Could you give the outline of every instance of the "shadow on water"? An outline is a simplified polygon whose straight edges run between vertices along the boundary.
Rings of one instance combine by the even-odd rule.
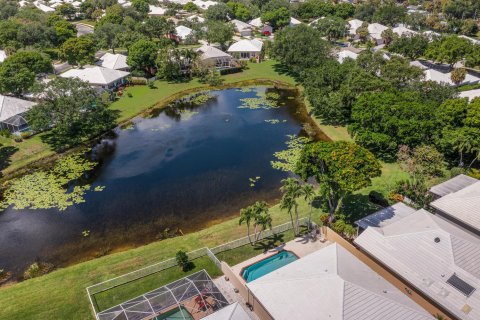
[[[154,111],[144,118],[133,119],[130,125],[123,129],[117,128],[112,135],[104,137],[93,149],[91,157],[100,164],[82,182],[91,184],[92,188],[105,187],[102,192],[88,192],[85,196],[85,202],[68,208],[61,212],[55,209],[43,210],[14,210],[10,208],[0,215],[0,267],[20,275],[27,266],[37,259],[52,263],[59,267],[87,260],[159,240],[198,230],[237,215],[240,209],[259,199],[274,203],[280,198],[279,188],[282,180],[287,174],[273,169],[270,164],[274,152],[284,149],[287,135],[305,134],[303,124],[311,120],[295,90],[284,90],[262,87],[251,90],[228,89],[211,92],[216,97],[196,106],[189,103],[175,103],[167,108]],[[255,109],[239,108],[243,103],[241,99],[258,97],[257,92],[278,92],[280,108]],[[249,177],[262,177],[254,186],[250,186]],[[275,125],[265,120],[279,120]],[[316,132],[315,137],[322,138],[321,132]]]

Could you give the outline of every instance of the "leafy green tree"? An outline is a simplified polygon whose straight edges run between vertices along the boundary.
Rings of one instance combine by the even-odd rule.
[[[56,8],[56,13],[57,13],[61,16],[65,17],[65,18],[70,20],[74,18],[76,13],[76,9],[75,8],[72,4],[68,3],[63,3],[57,7]]]
[[[155,69],[156,65],[155,63],[158,51],[158,46],[154,42],[147,40],[141,39],[129,46],[129,54],[127,58],[127,64],[134,70],[148,73],[149,74],[153,74],[153,70]]]
[[[50,72],[52,69],[51,60],[47,57],[35,51],[20,51],[8,57],[0,66],[0,92],[5,93],[11,93],[15,95],[20,95],[26,92],[34,83],[36,73],[37,74]]]
[[[3,0],[1,1],[0,2],[0,20],[6,20],[11,17],[15,16],[18,12],[17,3],[16,1]]]
[[[472,36],[476,35],[479,30],[478,26],[475,20],[473,19],[465,19],[467,20],[463,20],[460,30],[460,33],[464,35],[468,35]]]
[[[299,234],[299,227],[298,223],[299,219],[298,212],[298,203],[297,199],[302,196],[302,187],[299,181],[295,179],[291,178],[286,179],[282,180],[283,186],[282,184],[281,190],[283,194],[280,204],[280,208],[287,211],[290,216],[291,221],[295,236]]]
[[[303,24],[294,27],[282,29],[275,34],[275,41],[272,46],[271,51],[273,57],[289,68],[293,72],[297,74],[306,69],[321,66],[330,55],[330,44],[321,38],[321,34],[318,30]]]
[[[190,12],[197,12],[199,9],[197,5],[196,6],[193,2],[189,2],[187,3],[183,6],[183,10]]]
[[[119,4],[114,4],[112,5],[107,7],[105,13],[105,15],[101,17],[97,24],[98,25],[105,23],[122,24],[124,17],[125,13],[125,9]]]
[[[77,38],[71,38],[64,42],[60,48],[60,57],[64,60],[73,65],[78,65],[81,67],[85,65],[94,63],[95,59],[95,44],[90,36],[81,36]]]
[[[334,15],[340,18],[345,19],[353,17],[353,16],[355,12],[355,8],[353,4],[346,2],[341,2],[337,4],[336,4],[334,8]]]
[[[406,11],[405,7],[396,5],[396,3],[388,3],[385,5],[381,6],[377,9],[373,15],[372,20],[373,22],[377,22],[385,25],[392,26],[402,22],[406,15]]]
[[[115,54],[115,48],[119,46],[120,41],[119,37],[125,30],[124,26],[107,22],[96,27],[95,26],[94,35],[97,45],[103,48],[107,48],[112,50],[113,54]]]
[[[389,28],[385,30],[381,33],[381,36],[383,40],[385,45],[387,46],[391,45],[390,44],[397,36],[393,31],[391,28]]]
[[[148,17],[144,22],[140,28],[143,34],[150,38],[152,40],[156,38],[162,38],[170,34],[175,34],[175,25],[172,21],[168,20],[164,17]]]
[[[156,76],[167,80],[177,80],[182,77],[191,76],[192,71],[197,55],[195,51],[187,49],[178,49],[166,48],[161,50],[156,60],[157,70]]]
[[[16,95],[21,95],[31,88],[34,82],[35,78],[35,74],[27,68],[18,69],[13,65],[2,63],[0,66],[0,92],[4,94],[10,93]]]
[[[263,23],[267,23],[269,24],[275,29],[281,28],[286,26],[290,24],[291,15],[289,10],[285,8],[282,7],[274,10],[265,12],[261,15],[261,19]]]
[[[402,55],[412,60],[414,60],[424,55],[430,41],[425,37],[421,35],[413,35],[405,36],[405,35],[400,37],[394,38],[388,47],[388,51]]]
[[[376,11],[376,5],[372,2],[368,1],[366,2],[362,2],[355,6],[355,12],[354,17],[360,20],[365,21],[369,21],[371,22]]]
[[[252,12],[249,7],[248,7],[243,3],[230,1],[226,3],[229,10],[230,16],[233,18],[238,19],[242,21],[247,21],[253,18],[253,16]]]
[[[334,14],[343,18],[342,12],[345,7],[341,7],[335,6],[330,2],[321,0],[310,0],[299,4],[295,11],[296,15],[302,19],[307,19],[305,20],[317,18],[324,16],[330,16]],[[336,12],[337,7],[339,10],[337,15]]]
[[[369,35],[368,24],[367,22],[363,22],[361,26],[357,28],[356,33],[359,37],[359,39],[363,42],[365,42],[367,39]]]
[[[58,77],[47,83],[39,85],[38,90],[42,95],[42,101],[29,110],[26,116],[31,127],[36,131],[40,131],[49,130],[53,124],[53,127],[45,137],[45,141],[57,149],[61,150],[75,145],[114,127],[116,117],[116,113],[105,104],[94,89],[89,84],[78,79],[62,78]]]
[[[77,33],[77,29],[76,29],[75,25],[72,24],[64,20],[60,20],[60,21],[55,22],[53,26],[55,32],[56,38],[56,43],[59,45],[63,44],[68,39],[76,37]]]
[[[468,103],[468,98],[463,98],[461,99],[447,99],[439,106],[435,112],[435,116],[438,121],[440,126],[443,128],[464,127],[465,123],[465,119],[467,115]]]
[[[414,181],[426,181],[432,178],[442,176],[446,166],[445,160],[443,154],[438,151],[435,147],[426,145],[420,145],[412,150],[407,146],[401,145],[397,154],[397,160],[403,170],[407,172]]]
[[[228,20],[229,11],[229,7],[224,3],[220,2],[210,7],[205,11],[204,15],[207,20],[223,21],[224,22]]]
[[[410,66],[409,61],[403,58],[396,56],[392,56],[390,60],[386,61],[387,62],[380,67],[380,73],[382,78],[390,82],[394,86],[399,88],[403,87],[412,82],[421,80],[424,76],[423,72],[419,67]]]
[[[344,37],[348,33],[347,22],[341,18],[335,17],[327,17],[317,21],[314,26],[320,33],[330,41],[338,40],[340,38]]]
[[[20,28],[20,24],[16,21],[12,20],[1,20],[0,18],[0,46],[3,48],[10,47],[19,48],[20,44],[18,40],[17,39],[17,33]]]
[[[223,49],[227,45],[225,44],[231,41],[234,34],[234,26],[231,24],[218,21],[207,21],[207,30],[205,36],[206,39],[210,44],[215,43],[219,43]]]
[[[428,47],[424,55],[429,59],[436,60],[434,61],[447,63],[452,65],[466,57],[468,53],[470,53],[472,49],[472,45],[469,40],[457,37],[458,36],[450,36],[437,40],[433,41]]]
[[[132,8],[133,8],[138,12],[143,15],[144,15],[148,14],[150,10],[149,6],[149,2],[146,0],[132,0]]]
[[[319,194],[321,198],[326,200],[330,219],[332,223],[334,215],[341,206],[343,199],[348,195],[360,189],[371,185],[371,179],[381,175],[381,167],[379,163],[371,152],[356,144],[344,141],[332,142],[318,141],[320,142],[311,143],[306,146],[298,163],[296,172],[302,179],[306,181],[310,178],[315,178],[319,186]]]

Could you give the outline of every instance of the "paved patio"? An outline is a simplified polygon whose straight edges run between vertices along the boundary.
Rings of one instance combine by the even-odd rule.
[[[292,252],[300,258],[328,246],[332,242],[326,241],[321,241],[318,239],[313,242],[309,235],[305,235],[307,236],[298,237],[288,242],[273,249],[269,250],[265,252],[231,267],[232,270],[242,283],[245,284],[244,278],[240,275],[243,268],[264,259],[276,254],[280,251],[285,250]]]

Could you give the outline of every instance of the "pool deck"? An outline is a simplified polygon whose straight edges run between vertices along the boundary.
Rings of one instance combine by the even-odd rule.
[[[331,242],[327,241],[323,241],[323,242],[319,240],[313,241],[307,236],[302,236],[288,242],[273,249],[267,251],[254,257],[244,261],[232,267],[231,268],[237,277],[240,282],[245,285],[246,283],[241,274],[242,269],[259,261],[274,255],[280,251],[285,250],[292,252],[300,258],[328,246]]]

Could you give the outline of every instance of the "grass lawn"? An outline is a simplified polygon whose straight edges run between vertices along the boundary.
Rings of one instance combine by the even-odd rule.
[[[98,310],[102,311],[126,301],[137,297],[145,293],[156,289],[164,285],[168,284],[186,276],[205,269],[212,278],[220,276],[222,273],[210,259],[206,256],[191,261],[193,262],[194,268],[184,273],[180,267],[173,267],[148,276],[108,290],[95,295],[94,298],[97,304]]]
[[[19,319],[93,319],[85,289],[88,286],[160,261],[174,257],[178,250],[190,251],[206,246],[212,247],[246,235],[246,226],[238,226],[238,219],[236,218],[212,226],[203,230],[182,236],[152,243],[138,248],[105,256],[100,258],[55,271],[49,274],[0,289],[0,307],[2,320]],[[280,210],[278,205],[271,208],[274,226],[289,221],[288,213]],[[308,213],[308,206],[301,201],[299,209],[302,213]],[[169,282],[173,279],[173,275],[160,279],[155,285],[160,284],[164,281]],[[314,209],[314,219],[318,220],[320,210]]]
[[[145,110],[153,106],[167,102],[169,98],[181,95],[182,92],[202,88],[208,89],[207,85],[201,83],[196,79],[187,82],[175,83],[171,83],[164,81],[156,81],[155,85],[156,89],[151,89],[146,86],[137,86],[131,87],[126,90],[134,96],[130,99],[125,95],[112,104],[111,108],[120,112],[119,123],[123,122],[141,113]],[[47,144],[43,143],[40,134],[21,142],[17,143],[10,139],[0,137],[0,143],[2,146],[1,152],[10,156],[1,157],[6,159],[0,167],[4,175],[11,173],[22,167],[46,157],[56,154]],[[294,85],[295,81],[291,77],[276,70],[278,67],[275,61],[269,60],[258,64],[254,63],[250,63],[247,70],[239,73],[224,76],[225,84],[262,79],[280,81]],[[11,156],[12,146],[16,150]]]

